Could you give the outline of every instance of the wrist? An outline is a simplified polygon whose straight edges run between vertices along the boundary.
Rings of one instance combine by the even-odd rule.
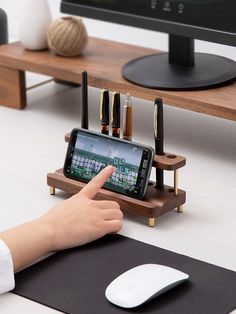
[[[39,243],[41,247],[41,253],[43,254],[47,254],[55,250],[54,245],[54,237],[55,239],[53,227],[51,224],[47,223],[48,222],[41,217],[33,221],[32,222],[32,227],[34,228],[35,232],[35,233],[39,235]]]
[[[14,271],[17,271],[30,264],[34,261],[52,251],[52,245],[53,233],[50,227],[46,224],[40,219],[37,219],[30,222],[23,224],[17,226],[1,233],[1,237],[8,247],[11,253],[13,261],[14,267]]]

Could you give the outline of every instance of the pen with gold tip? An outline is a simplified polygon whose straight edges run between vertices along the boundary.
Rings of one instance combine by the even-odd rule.
[[[109,90],[107,89],[105,89],[101,91],[100,102],[100,117],[101,129],[101,133],[104,134],[109,135]]]
[[[111,115],[112,132],[112,136],[115,137],[119,138],[120,136],[120,93],[118,92],[113,92],[112,102]]]
[[[161,98],[157,98],[155,99],[154,108],[154,129],[155,149],[155,154],[158,155],[164,155],[164,150],[163,146],[164,138],[164,131],[163,110],[163,103]],[[164,189],[164,185],[163,180],[164,182],[163,174],[163,170],[159,169],[156,168],[156,188],[160,189],[160,190]]]
[[[129,93],[127,93],[126,96],[125,104],[123,110],[124,108],[123,115],[123,139],[130,141],[132,140],[132,104],[131,97]]]

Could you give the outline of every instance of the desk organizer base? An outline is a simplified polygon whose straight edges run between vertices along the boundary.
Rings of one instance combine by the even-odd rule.
[[[186,199],[186,195],[185,191],[178,189],[178,195],[175,195],[173,187],[166,186],[163,191],[156,189],[154,183],[151,181],[145,198],[141,200],[136,199],[123,195],[110,191],[102,189],[97,193],[96,199],[104,199],[108,200],[117,201],[120,205],[122,209],[148,218],[149,226],[155,226],[157,217],[163,214],[176,208],[177,208],[180,213],[183,204],[184,204]],[[62,168],[53,173],[49,173],[47,177],[47,183],[50,188],[51,194],[55,194],[55,189],[58,189],[67,192],[71,194],[75,194],[79,192],[85,185],[85,183],[66,178],[63,173]]]

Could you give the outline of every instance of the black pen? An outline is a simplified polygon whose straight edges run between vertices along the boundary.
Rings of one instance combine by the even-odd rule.
[[[112,112],[111,116],[112,130],[112,136],[115,137],[120,137],[120,94],[119,92],[115,92],[113,93],[112,104]]]
[[[131,99],[130,94],[127,93],[126,96],[127,96],[124,107],[123,116],[123,139],[131,141],[132,139],[132,103]]]
[[[85,71],[83,72],[82,73],[82,102],[81,119],[81,127],[85,129],[87,129],[89,128],[88,117],[88,76],[86,71]]]
[[[109,90],[107,89],[105,89],[101,91],[100,106],[100,115],[101,129],[101,133],[104,134],[109,135]]]
[[[157,98],[155,99],[154,110],[154,128],[155,148],[155,154],[158,155],[164,155],[164,147],[163,149],[164,143],[164,130],[163,109],[163,103],[161,98]],[[159,169],[156,168],[156,188],[160,189],[164,189],[164,185],[163,170]]]

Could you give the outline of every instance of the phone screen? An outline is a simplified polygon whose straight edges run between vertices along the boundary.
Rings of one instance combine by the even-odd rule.
[[[152,152],[151,148],[107,136],[85,131],[81,131],[77,129],[71,138],[70,152],[67,155],[64,172],[68,176],[83,181],[88,182],[104,168],[108,165],[112,165],[115,167],[115,171],[105,184],[104,187],[117,192],[131,196],[138,197],[142,197],[145,191],[150,171],[150,162],[152,162]]]

